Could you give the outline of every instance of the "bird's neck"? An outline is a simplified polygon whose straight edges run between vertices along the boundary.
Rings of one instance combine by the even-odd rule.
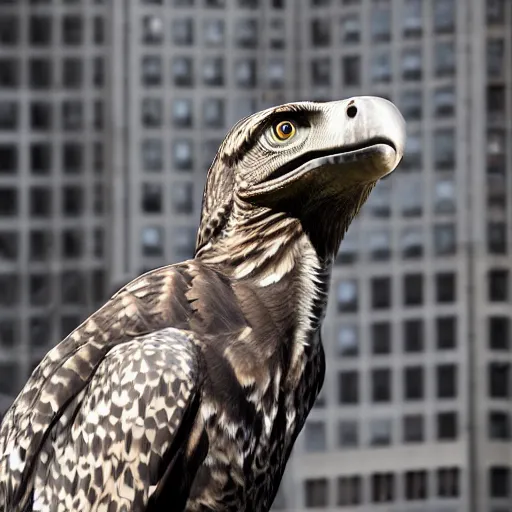
[[[202,249],[197,256],[203,263],[214,268],[229,278],[235,288],[248,285],[268,311],[269,316],[279,318],[284,329],[291,329],[295,340],[302,344],[308,344],[314,339],[324,317],[331,271],[331,262],[323,260],[319,257],[309,237],[304,231],[299,220],[263,209],[250,217],[240,218],[227,225],[224,235]]]

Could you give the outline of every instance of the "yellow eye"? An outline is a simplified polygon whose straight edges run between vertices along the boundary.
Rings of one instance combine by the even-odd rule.
[[[290,121],[282,121],[274,126],[274,134],[277,140],[284,141],[288,140],[296,134],[296,128],[294,124]]]

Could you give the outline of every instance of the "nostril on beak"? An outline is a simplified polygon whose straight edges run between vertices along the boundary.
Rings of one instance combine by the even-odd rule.
[[[347,114],[349,118],[355,118],[357,114],[357,107],[354,105],[350,105],[347,109]]]

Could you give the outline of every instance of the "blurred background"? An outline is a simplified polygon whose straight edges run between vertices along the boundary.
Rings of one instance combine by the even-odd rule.
[[[222,138],[238,119],[268,106],[295,100],[329,100],[370,93],[396,102],[409,123],[406,157],[397,171],[379,184],[346,237],[334,269],[330,305],[323,335],[329,368],[324,389],[295,448],[274,508],[291,511],[309,509],[357,511],[436,512],[508,512],[512,511],[511,377],[511,235],[512,2],[508,0],[0,0],[0,407],[3,412],[44,354],[122,285],[148,269],[189,258],[193,252],[206,172]]]

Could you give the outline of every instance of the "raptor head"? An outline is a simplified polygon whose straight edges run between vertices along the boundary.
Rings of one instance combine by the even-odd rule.
[[[321,103],[309,102],[292,103],[264,110],[242,120],[234,126],[225,139],[210,169],[205,190],[201,223],[197,243],[198,249],[215,240],[227,227],[261,218],[263,212],[270,214],[285,214],[298,220],[322,258],[330,258],[336,253],[343,235],[377,181],[394,170],[402,159],[405,140],[405,122],[397,108],[387,100],[375,97],[357,97],[346,100]]]

